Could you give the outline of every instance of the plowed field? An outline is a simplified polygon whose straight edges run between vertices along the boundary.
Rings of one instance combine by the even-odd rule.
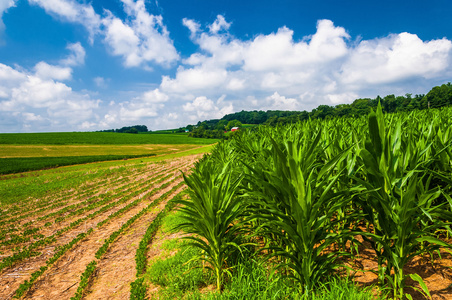
[[[202,154],[197,154],[155,162],[137,159],[135,163],[119,166],[104,164],[92,164],[84,171],[79,168],[72,176],[66,172],[54,170],[52,176],[41,176],[39,172],[1,178],[4,182],[2,196],[9,197],[7,201],[3,201],[0,222],[0,299],[11,299],[15,296],[25,299],[70,299],[75,296],[81,296],[85,299],[130,299],[130,283],[136,280],[136,255],[139,244],[150,225],[171,199],[181,193],[185,188],[181,171],[187,174]],[[33,184],[38,190],[26,197],[20,191],[20,183],[25,190],[32,189]],[[14,194],[5,190],[8,185],[7,181],[11,181],[10,185],[17,189]],[[59,171],[65,175],[58,175]]]

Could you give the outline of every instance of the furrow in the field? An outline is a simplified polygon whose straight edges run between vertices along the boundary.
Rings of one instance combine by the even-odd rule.
[[[149,180],[151,173],[145,176],[139,175],[133,180],[129,180],[129,178],[125,178],[121,179],[121,182],[117,181],[103,187],[100,187],[99,190],[83,199],[75,199],[69,206],[63,207],[59,210],[51,212],[47,212],[47,214],[37,218],[39,220],[43,220],[50,219],[54,217],[61,217],[70,214],[78,209],[93,203],[100,197],[112,194],[118,194],[126,192],[128,190],[133,190],[138,184],[143,183],[147,180]]]
[[[96,218],[90,219],[67,232],[58,239],[57,242],[47,246],[43,249],[37,249],[44,253],[40,256],[29,258],[14,266],[3,270],[0,276],[0,298],[7,295],[11,296],[21,283],[28,278],[30,278],[30,274],[45,264],[45,261],[53,255],[57,246],[66,244],[78,234],[94,227],[98,223],[103,223],[107,216],[113,216],[115,211],[119,211],[120,207],[116,207],[111,210],[104,212],[100,215],[96,216]],[[124,222],[123,219],[128,220],[123,216],[133,214],[131,212],[136,211],[148,201],[143,201],[139,200],[135,206],[131,206],[129,210],[123,212],[115,218],[115,222],[107,222],[100,228],[106,228],[107,232],[111,228],[112,224],[120,224]],[[145,197],[148,195],[139,194],[136,198]],[[179,177],[178,182],[182,179]]]
[[[62,217],[63,213],[69,216],[78,214],[76,208],[78,211],[83,210],[83,207],[93,203],[93,201],[96,206],[96,201],[103,200],[95,196],[91,196],[91,200],[85,200],[86,204],[82,201],[77,204],[73,204],[74,207],[65,207],[73,210],[68,210],[64,208],[57,210],[56,208],[54,212],[48,212],[48,214],[39,218],[33,217],[33,219],[27,221],[27,223],[32,223],[34,226],[27,226],[26,230],[31,230],[35,228],[39,228],[44,226],[48,221],[46,216],[50,215],[55,218],[56,217]],[[126,190],[131,191],[135,190],[138,185],[146,186],[150,183],[146,181],[153,180],[151,179],[155,177],[147,177],[152,174],[148,174],[144,176],[141,175],[136,177],[137,181],[126,184],[115,186],[115,189],[113,190],[109,187],[103,191],[105,196],[108,192],[116,194],[121,194],[126,195]],[[64,221],[62,220],[57,220],[56,224],[52,224],[47,228],[43,228],[48,232],[56,229],[54,229],[65,225],[58,225],[59,221]],[[0,244],[0,245],[4,244],[9,239],[4,239]],[[41,234],[46,235],[41,231],[37,232],[34,232],[34,234]],[[26,229],[25,228],[16,227],[22,231]],[[157,171],[162,172],[161,168]],[[65,223],[71,222],[71,219]],[[61,215],[57,213],[61,211]],[[157,175],[161,173],[157,173]],[[16,231],[12,233],[16,233]]]
[[[58,231],[54,232],[50,232],[45,239],[49,239],[49,236],[54,236],[55,238],[60,236],[64,233],[70,229],[79,225],[79,223],[86,221],[98,213],[103,213],[107,210],[109,210],[118,205],[123,205],[133,197],[137,198],[141,198],[147,192],[145,191],[149,189],[149,185],[143,185],[145,186],[141,189],[145,192],[138,190],[134,192],[128,196],[124,197],[120,197],[118,201],[102,206],[98,211],[94,212],[86,217],[77,219],[70,223],[68,227],[60,226],[62,227],[57,227]],[[28,248],[29,249],[34,249],[36,244],[37,243],[42,243],[42,239],[41,241],[37,241],[29,246],[33,248]],[[167,177],[161,179],[154,182],[159,183],[160,181],[164,182]],[[4,266],[3,260],[0,266],[3,270]],[[26,248],[22,248],[21,253],[24,249],[28,249]],[[46,244],[50,244],[47,241]],[[172,174],[174,173],[168,172]],[[116,195],[119,197],[120,195]],[[174,176],[170,175],[168,176]],[[7,253],[10,254],[12,253]]]
[[[168,200],[176,195],[183,190],[186,186],[181,186],[168,197],[158,205],[150,212],[142,217],[129,227],[110,247],[107,252],[98,264],[94,278],[86,297],[83,299],[128,299],[130,296],[130,283],[136,279],[136,269],[135,254],[141,240],[149,225],[155,218],[158,213],[163,210]]]
[[[171,189],[173,185],[176,185],[183,180],[180,178],[170,185],[153,196],[150,201],[144,201],[121,216],[115,219],[115,222],[110,222],[100,228],[96,228],[92,234],[78,244],[59,259],[34,285],[24,299],[70,299],[76,292],[81,275],[88,264],[95,259],[95,254],[102,245],[104,241],[114,232],[119,229],[122,225],[148,205],[151,201],[155,201],[159,195]]]
[[[148,191],[149,187],[153,182],[152,182],[155,177],[152,177],[149,182],[148,182],[141,187],[141,190],[137,190],[135,185],[132,187],[136,190],[130,189],[121,194],[117,194],[117,196],[122,196],[118,199],[118,198],[105,199],[108,200],[112,200],[102,204],[103,206],[97,210],[102,210],[104,207],[113,205],[114,206],[125,206],[127,202],[131,199],[135,199],[137,195],[140,197]],[[82,217],[78,216],[68,219],[64,220],[64,222],[58,222],[58,224],[54,224],[54,226],[44,227],[40,233],[44,236],[44,239],[55,234],[58,235],[58,230],[69,227],[73,223],[80,219],[86,218],[92,211],[83,212]],[[164,183],[174,177],[175,170],[171,170],[164,173],[169,173],[168,178],[161,178],[165,180],[161,182]],[[6,254],[10,256],[13,252],[15,245],[8,248],[2,248],[2,251]],[[155,181],[159,183],[159,180]],[[117,204],[115,205],[115,200]],[[33,243],[28,243],[29,245]],[[24,247],[28,246],[26,244]]]

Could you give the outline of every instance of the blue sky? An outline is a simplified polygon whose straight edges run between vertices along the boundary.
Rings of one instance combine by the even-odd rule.
[[[427,93],[433,86],[452,81],[452,2],[448,0],[378,1],[328,0],[321,1],[291,0],[272,1],[218,0],[0,0],[0,132],[92,131],[141,124],[152,130],[175,128],[242,110],[310,110],[321,104],[333,105],[352,102],[355,98],[397,95]]]

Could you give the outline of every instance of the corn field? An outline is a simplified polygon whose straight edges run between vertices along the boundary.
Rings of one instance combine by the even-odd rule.
[[[212,271],[217,280],[218,291],[236,266],[228,259],[234,251],[241,253],[250,247],[271,261],[278,273],[291,278],[302,294],[311,292],[332,276],[344,274],[344,261],[359,256],[358,246],[366,245],[374,251],[378,266],[378,279],[380,285],[390,290],[389,296],[395,299],[411,298],[404,292],[408,278],[424,296],[431,297],[421,276],[404,272],[404,267],[415,257],[422,256],[426,257],[440,249],[451,249],[450,239],[452,216],[451,180],[452,156],[452,108],[383,115],[380,104],[376,111],[360,118],[338,118],[327,120],[312,120],[288,126],[272,128],[261,127],[236,134],[233,139],[219,143],[210,154],[198,162],[193,173],[185,178],[191,198],[180,202],[186,221],[178,227],[189,234],[192,244],[202,249],[204,254],[201,258]]]

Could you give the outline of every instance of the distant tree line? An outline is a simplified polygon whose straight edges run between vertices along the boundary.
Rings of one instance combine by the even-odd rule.
[[[373,99],[369,98],[364,98],[356,99],[352,104],[340,104],[335,106],[321,105],[309,112],[305,111],[281,111],[277,110],[259,111],[243,111],[226,115],[220,119],[207,120],[202,122],[198,122],[197,126],[189,125],[193,128],[192,135],[194,137],[211,135],[218,139],[221,135],[219,132],[215,133],[209,131],[221,131],[228,130],[226,125],[231,121],[236,121],[242,124],[261,124],[273,126],[280,124],[294,123],[310,119],[322,119],[336,117],[354,117],[370,113],[371,109],[375,109],[380,101],[384,113],[390,113],[404,111],[421,110],[431,108],[437,108],[445,106],[452,105],[452,86],[450,82],[449,83],[434,87],[425,95],[417,95],[407,94],[403,96],[388,95],[383,98],[379,96]]]
[[[210,138],[214,138],[219,139],[224,138],[224,132],[229,131],[234,127],[241,127],[242,123],[237,120],[229,120],[231,121],[223,120],[210,120],[208,121],[199,122],[196,126],[189,125],[191,128],[189,135],[191,137]]]
[[[136,134],[142,132],[148,132],[148,130],[147,126],[143,125],[136,125],[132,126],[129,126],[123,127],[119,129],[115,129],[103,130],[100,132],[108,132],[125,133],[132,133]]]

